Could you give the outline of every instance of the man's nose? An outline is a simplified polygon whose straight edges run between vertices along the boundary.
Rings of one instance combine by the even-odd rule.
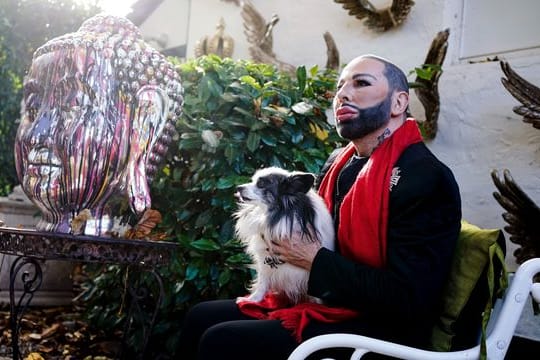
[[[342,85],[336,93],[336,97],[339,102],[345,102],[350,101],[350,97],[348,88],[346,85]]]

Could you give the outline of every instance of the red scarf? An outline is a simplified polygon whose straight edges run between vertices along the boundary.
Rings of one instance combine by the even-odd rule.
[[[393,168],[401,154],[408,146],[423,141],[420,132],[414,119],[407,119],[393,134],[374,150],[367,162],[359,173],[355,182],[344,198],[340,208],[338,232],[337,236],[340,252],[344,257],[376,267],[383,267],[386,262],[386,248],[388,213],[390,189],[390,180]],[[318,191],[323,198],[328,208],[333,209],[333,196],[335,186],[339,173],[355,152],[355,147],[351,143],[338,155],[323,179]]]
[[[386,261],[386,243],[391,172],[401,153],[409,146],[423,140],[414,119],[407,119],[404,124],[379,146],[374,151],[358,175],[354,184],[341,203],[338,231],[338,241],[341,254],[346,258],[380,268],[384,266]],[[333,307],[312,303],[301,303],[291,307],[272,294],[267,294],[261,302],[250,302],[246,301],[237,303],[241,312],[257,319],[280,319],[284,327],[292,331],[297,341],[301,342],[302,331],[311,319],[322,322],[332,323],[354,318],[358,316],[358,312],[350,309]],[[319,192],[329,209],[333,209],[333,197],[336,181],[341,170],[356,151],[352,142],[337,156],[320,185]]]

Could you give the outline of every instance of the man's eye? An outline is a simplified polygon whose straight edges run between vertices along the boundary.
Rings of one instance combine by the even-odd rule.
[[[355,83],[356,86],[362,86],[360,87],[372,85],[367,81],[365,80],[356,80]]]

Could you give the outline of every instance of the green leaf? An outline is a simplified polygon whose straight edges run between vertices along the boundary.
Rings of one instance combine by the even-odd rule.
[[[248,136],[247,141],[247,148],[252,152],[253,152],[259,148],[261,138],[259,134],[253,131],[251,131]]]
[[[300,131],[295,131],[292,135],[291,140],[293,144],[299,144],[304,138],[304,134]]]
[[[225,270],[221,272],[219,276],[218,281],[219,286],[225,286],[231,279],[232,278],[231,273],[228,269],[225,269]]]
[[[234,265],[244,264],[248,264],[252,262],[250,260],[249,258],[244,252],[240,253],[230,256],[226,259],[226,263]]]
[[[237,150],[237,147],[233,144],[229,144],[225,146],[224,152],[225,158],[226,158],[228,163],[230,164],[237,160],[239,153]]]
[[[204,251],[215,251],[220,249],[220,247],[215,241],[207,239],[199,239],[201,240],[196,240],[192,242],[190,244],[193,248]]]
[[[262,134],[261,137],[262,142],[267,145],[273,147],[275,147],[277,144],[277,137],[272,134]]]
[[[208,209],[208,210],[201,212],[197,217],[195,223],[196,228],[202,228],[206,226],[210,223],[211,217],[211,209]]]
[[[241,76],[240,79],[241,82],[249,85],[255,89],[260,90],[262,90],[262,86],[258,83],[256,79],[251,76],[247,75],[243,76]]]
[[[227,177],[223,178],[219,178],[216,185],[216,188],[222,190],[224,189],[228,189],[234,186],[235,186],[235,177]]]
[[[196,266],[192,264],[188,264],[186,271],[185,279],[188,281],[190,281],[196,278],[199,272],[199,268]]]
[[[296,72],[298,84],[298,89],[300,94],[304,94],[303,93],[306,87],[306,84],[307,74],[305,66],[299,66]]]

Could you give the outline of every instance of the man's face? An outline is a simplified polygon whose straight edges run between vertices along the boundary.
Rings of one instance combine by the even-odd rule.
[[[384,73],[384,64],[376,59],[368,58],[357,58],[347,65],[342,72],[338,81],[337,91],[333,104],[337,130],[340,136],[349,140],[360,139],[387,124],[390,119],[392,102],[392,95],[389,91],[389,85]]]
[[[95,207],[108,192],[117,188],[121,175],[118,171],[123,168],[128,155],[127,136],[129,130],[128,118],[121,109],[122,102],[114,92],[114,73],[110,64],[102,58],[98,59],[94,51],[83,48],[63,50],[45,54],[34,60],[25,84],[21,124],[17,133],[16,146],[17,171],[24,191],[32,198],[49,220],[56,221],[64,215]]]

